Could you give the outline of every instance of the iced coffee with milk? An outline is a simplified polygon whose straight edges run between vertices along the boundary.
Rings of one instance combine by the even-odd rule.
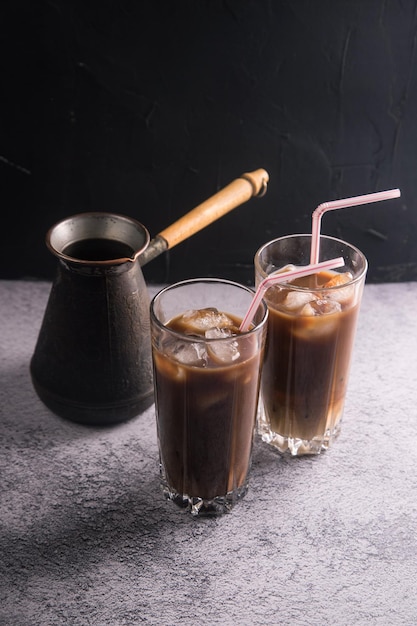
[[[151,305],[152,340],[156,413],[162,490],[166,498],[189,510],[194,515],[217,514],[229,511],[247,492],[259,390],[260,376],[266,332],[267,307],[261,307],[249,330],[243,333],[239,329],[241,319],[253,295],[252,290],[232,282],[212,279],[202,279],[175,284],[156,295]]]
[[[263,439],[277,448],[280,452],[294,455],[317,454],[328,448],[339,433],[347,389],[358,316],[367,267],[366,259],[360,251],[345,242],[329,237],[322,236],[320,246],[321,258],[342,257],[345,266],[329,271],[323,271],[272,286],[266,292],[264,297],[269,309],[268,332],[261,386],[261,399],[258,420],[258,429]],[[257,284],[270,274],[305,265],[309,259],[311,244],[311,235],[295,235],[277,239],[262,246],[255,255],[255,271]]]

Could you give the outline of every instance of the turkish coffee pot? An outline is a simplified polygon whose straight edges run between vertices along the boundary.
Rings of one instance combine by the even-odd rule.
[[[87,212],[71,216],[54,225],[46,234],[46,244],[51,253],[58,259],[57,270],[51,289],[30,367],[32,382],[37,394],[47,407],[61,417],[87,425],[109,425],[125,421],[139,414],[154,403],[148,292],[141,267],[157,256],[178,244],[254,196],[260,197],[265,194],[269,176],[265,170],[260,169],[253,172],[244,174],[151,239],[146,227],[134,219],[118,214],[102,212]]]

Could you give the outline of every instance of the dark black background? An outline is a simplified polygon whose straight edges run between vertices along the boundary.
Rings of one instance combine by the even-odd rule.
[[[222,276],[253,283],[252,256],[261,243],[284,234],[310,231],[312,210],[323,201],[400,187],[402,199],[326,214],[321,231],[344,238],[361,248],[371,262],[368,277],[371,282],[417,280],[416,232],[417,126],[417,18],[414,1],[383,0],[228,0],[46,1],[13,1],[1,3],[0,179],[2,204],[0,239],[0,279],[52,278],[56,262],[43,244],[47,228],[65,216],[88,210],[110,211],[133,216],[146,225],[152,236],[246,171],[264,167],[270,174],[270,184],[265,198],[252,200],[149,264],[143,269],[148,282],[172,281],[196,275]]]

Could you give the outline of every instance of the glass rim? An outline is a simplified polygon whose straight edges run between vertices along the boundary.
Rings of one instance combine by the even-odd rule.
[[[353,285],[363,279],[366,275],[368,267],[368,262],[366,257],[362,251],[354,245],[342,239],[328,235],[320,234],[320,241],[322,239],[335,242],[346,246],[356,253],[361,258],[363,265],[361,271],[348,282],[340,285],[335,285],[331,287],[327,287],[325,291],[335,291]],[[295,233],[278,237],[263,244],[259,247],[254,256],[254,263],[256,270],[259,270],[261,275],[266,278],[269,274],[259,265],[259,255],[269,246],[280,241],[301,238],[311,238],[312,237],[311,233]],[[308,291],[312,292],[319,291],[324,291],[323,287],[316,287],[312,288],[293,284],[290,282],[283,282],[276,285],[279,288],[287,288],[289,287],[293,290]]]
[[[195,341],[203,341],[208,343],[234,340],[259,332],[266,324],[269,313],[266,303],[263,300],[260,304],[263,308],[263,314],[261,319],[257,324],[245,331],[231,337],[211,338],[183,335],[185,334],[172,330],[159,320],[154,311],[154,307],[158,299],[171,289],[198,283],[202,284],[207,283],[222,284],[238,288],[247,292],[254,298],[256,291],[250,287],[229,279],[210,277],[203,277],[201,278],[194,278],[182,280],[165,286],[156,294],[152,298],[150,304],[150,315],[151,323],[154,322],[159,328],[167,331],[175,337],[181,338],[181,340],[188,339]],[[246,312],[245,310],[241,320]]]

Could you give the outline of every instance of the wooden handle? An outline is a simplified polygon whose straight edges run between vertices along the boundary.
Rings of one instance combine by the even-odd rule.
[[[244,174],[240,177],[236,179],[224,188],[159,233],[158,237],[163,238],[167,243],[167,249],[171,248],[193,235],[229,212],[233,209],[247,201],[254,196],[262,196],[266,191],[267,184],[269,180],[269,174],[263,169],[259,169],[253,172]]]

